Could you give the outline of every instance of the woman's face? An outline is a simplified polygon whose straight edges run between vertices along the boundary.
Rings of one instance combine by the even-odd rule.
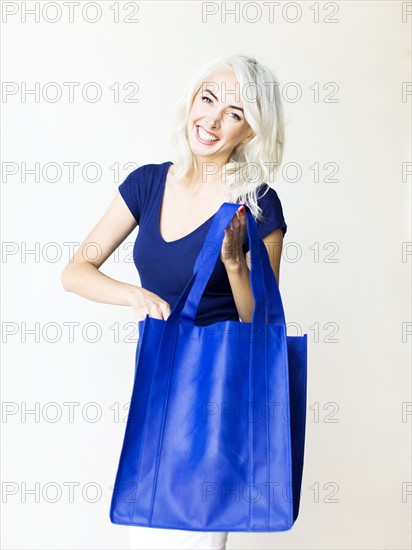
[[[245,119],[243,110],[244,106],[240,86],[234,74],[230,72],[220,72],[213,75],[208,82],[203,83],[195,97],[189,114],[187,127],[190,147],[194,155],[210,162],[226,163],[235,147],[243,141],[247,141],[253,137],[253,131]]]

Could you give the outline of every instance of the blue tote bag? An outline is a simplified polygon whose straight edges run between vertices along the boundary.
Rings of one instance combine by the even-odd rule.
[[[166,321],[147,316],[140,322],[134,381],[127,423],[110,508],[110,521],[117,524],[197,531],[227,531],[264,532],[289,530],[298,516],[303,465],[306,415],[307,336],[287,336],[282,300],[265,245],[258,235],[256,223],[249,209],[245,206],[251,257],[251,284],[254,300],[253,318],[251,323],[231,320],[200,326],[193,324],[200,300],[220,254],[224,233],[239,205],[225,201],[216,214],[196,262],[191,280],[187,284]]]

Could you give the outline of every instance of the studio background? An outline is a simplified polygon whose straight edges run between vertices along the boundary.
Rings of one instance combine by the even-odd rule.
[[[220,53],[245,53],[272,67],[282,84],[286,122],[286,143],[283,167],[273,185],[280,197],[287,225],[279,281],[290,335],[308,333],[308,398],[306,443],[300,515],[291,531],[275,533],[230,533],[227,549],[407,549],[411,543],[411,444],[410,343],[411,339],[410,290],[411,253],[410,214],[411,17],[406,12],[410,3],[390,1],[270,3],[256,2],[98,2],[73,8],[73,21],[63,2],[39,2],[38,16],[23,15],[23,5],[35,10],[34,2],[2,2],[2,283],[2,547],[6,549],[129,549],[128,527],[110,524],[109,506],[123,438],[134,373],[136,323],[132,308],[92,302],[63,290],[59,275],[77,247],[104,213],[125,176],[140,165],[172,160],[169,144],[171,114],[191,74]],[[101,268],[102,272],[121,281],[140,284],[131,256],[137,228]],[[23,93],[38,83],[38,96]],[[93,101],[95,87],[103,92],[99,101]],[[71,102],[68,83],[76,83]],[[53,100],[56,88],[62,96]]]

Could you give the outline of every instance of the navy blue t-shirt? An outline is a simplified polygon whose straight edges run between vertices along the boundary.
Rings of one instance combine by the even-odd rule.
[[[177,240],[166,242],[162,237],[159,230],[160,212],[168,169],[172,162],[168,161],[161,164],[146,164],[132,171],[118,187],[120,193],[139,226],[138,233],[134,244],[133,255],[135,265],[140,277],[142,287],[155,293],[168,303],[172,309],[193,274],[193,269],[212,222],[214,215],[189,234]],[[195,325],[206,325],[220,321],[229,320],[240,321],[224,264],[219,257],[201,299],[195,319]],[[285,235],[287,228],[283,215],[282,207],[276,191],[269,187],[264,196],[257,200],[266,220],[257,223],[259,235],[262,239],[276,229],[282,228]],[[245,253],[249,248],[246,234],[243,249]],[[266,191],[266,183],[258,198]]]

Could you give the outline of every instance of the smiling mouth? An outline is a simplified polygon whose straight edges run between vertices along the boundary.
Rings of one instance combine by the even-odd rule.
[[[209,133],[201,127],[197,125],[196,126],[196,133],[198,138],[201,142],[208,143],[213,143],[219,141],[219,138],[218,138],[212,134]]]

